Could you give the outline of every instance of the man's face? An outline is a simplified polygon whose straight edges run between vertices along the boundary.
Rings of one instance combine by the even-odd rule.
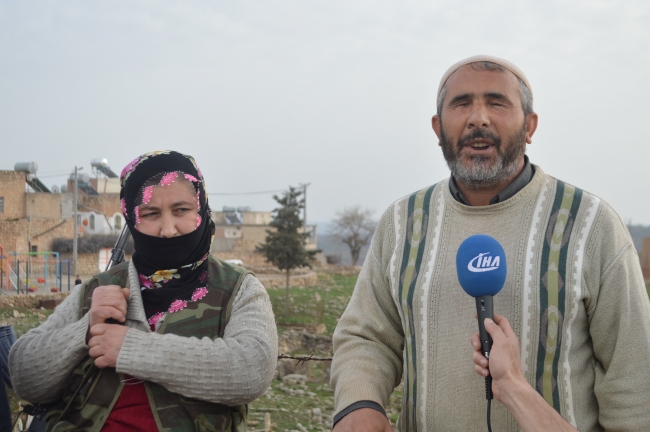
[[[475,187],[492,186],[511,178],[522,169],[526,143],[530,143],[537,123],[537,114],[528,115],[529,119],[524,119],[519,90],[519,82],[514,74],[508,71],[494,71],[474,70],[469,65],[461,68],[450,76],[446,85],[447,89],[440,116],[433,116],[433,126],[439,138],[444,156],[455,180],[465,185]]]

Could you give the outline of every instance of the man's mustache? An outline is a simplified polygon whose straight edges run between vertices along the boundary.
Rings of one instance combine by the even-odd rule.
[[[484,130],[479,129],[475,129],[470,133],[465,136],[460,138],[457,143],[457,146],[459,150],[467,144],[470,140],[479,139],[487,139],[491,141],[497,149],[500,149],[501,141],[499,137],[491,133]]]

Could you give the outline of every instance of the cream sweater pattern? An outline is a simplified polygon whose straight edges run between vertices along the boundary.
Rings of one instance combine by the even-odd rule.
[[[358,400],[372,400],[384,406],[393,389],[404,376],[403,406],[398,425],[401,431],[459,430],[482,430],[485,426],[484,381],[474,373],[469,338],[477,332],[474,301],[463,292],[456,277],[455,253],[463,239],[480,232],[496,238],[505,248],[509,271],[504,288],[495,298],[495,312],[507,317],[520,340],[522,369],[529,383],[568,421],[582,431],[601,430],[650,430],[650,307],[637,256],[627,229],[612,209],[597,197],[549,176],[536,166],[534,179],[518,193],[507,201],[486,207],[468,207],[452,199],[447,180],[398,200],[383,214],[351,300],[335,331],[332,377],[337,412]],[[520,430],[512,415],[496,400],[492,412],[493,430],[508,431]]]

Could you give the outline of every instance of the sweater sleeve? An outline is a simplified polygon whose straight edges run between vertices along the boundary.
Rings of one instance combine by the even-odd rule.
[[[601,268],[590,268],[590,275],[584,275],[592,281],[590,291],[592,300],[588,303],[589,325],[595,359],[595,377],[594,392],[598,401],[600,425],[607,431],[630,431],[647,430],[650,426],[650,314],[650,304],[642,276],[637,253],[626,229],[615,214],[611,214],[602,224],[602,239],[594,248],[592,263]],[[614,213],[606,209],[605,213]]]
[[[85,339],[89,323],[87,313],[82,319],[78,320],[80,296],[82,285],[77,285],[69,296],[57,307],[52,315],[40,326],[31,330],[17,340],[10,351],[9,362],[10,372],[14,389],[20,397],[33,403],[42,403],[53,402],[59,398],[65,386],[66,381],[73,369],[88,353],[88,349]]]
[[[399,384],[402,374],[402,355],[404,336],[399,314],[391,294],[390,282],[388,276],[388,265],[392,251],[390,239],[390,217],[391,207],[382,217],[373,238],[371,246],[359,276],[351,299],[339,321],[333,337],[334,355],[331,372],[331,385],[335,392],[335,414],[358,401],[373,401],[385,407],[394,388]]]
[[[212,340],[207,337],[200,339],[175,335],[146,332],[131,328],[126,334],[117,362],[117,371],[145,380],[155,382],[173,392],[189,397],[229,405],[236,405],[252,401],[265,391],[273,378],[277,361],[278,340],[271,304],[267,292],[257,278],[249,274],[244,280],[234,300],[232,312],[223,337]]]

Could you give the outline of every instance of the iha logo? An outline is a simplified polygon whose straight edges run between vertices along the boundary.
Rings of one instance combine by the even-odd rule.
[[[481,253],[470,261],[468,264],[468,270],[472,272],[485,272],[495,270],[499,268],[500,262],[500,257],[498,256],[493,257],[489,256],[490,252]]]

